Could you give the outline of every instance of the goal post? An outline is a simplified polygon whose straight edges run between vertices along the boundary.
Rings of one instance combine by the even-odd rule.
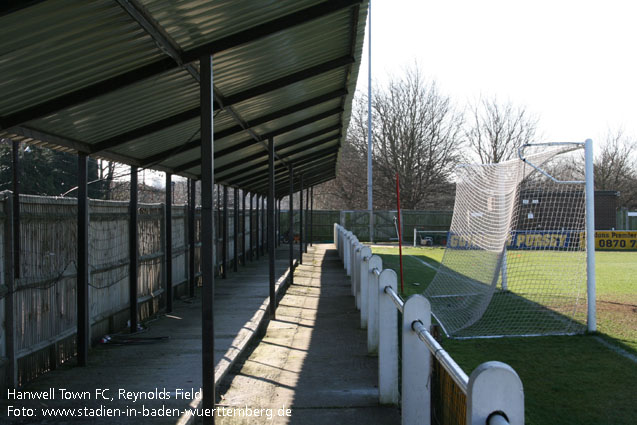
[[[595,228],[594,205],[594,168],[593,143],[591,139],[585,140],[585,170],[586,212],[587,274],[587,299],[588,303],[587,318],[587,330],[594,333],[597,330],[596,321],[596,287],[595,264]]]
[[[572,334],[596,330],[595,315],[594,201],[592,140],[581,143],[541,143],[524,145],[519,150],[519,157],[502,163],[461,165],[457,170],[456,197],[453,216],[446,247],[438,272],[423,294],[431,301],[433,312],[446,334],[457,338]],[[414,241],[419,235],[415,229]]]

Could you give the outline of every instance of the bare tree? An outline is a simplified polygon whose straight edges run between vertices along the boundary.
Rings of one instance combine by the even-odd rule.
[[[394,209],[396,205],[396,191],[395,174],[400,174],[401,206],[406,209],[447,208],[453,203],[453,191],[449,182],[455,166],[459,161],[463,138],[463,119],[448,97],[439,92],[435,82],[427,82],[415,67],[406,70],[402,76],[392,79],[386,87],[377,88],[372,101],[373,115],[373,154],[374,207],[380,209]],[[366,95],[358,95],[354,101],[346,142],[342,148],[336,180],[321,186],[317,193],[321,199],[331,199],[330,208],[366,209],[367,101]]]
[[[401,202],[405,209],[415,209],[421,207],[436,194],[438,188],[448,182],[455,166],[460,160],[463,119],[448,97],[439,92],[435,82],[426,81],[416,67],[407,69],[401,77],[390,81],[386,89],[378,91],[372,103],[375,115],[373,144],[374,150],[373,159],[380,178],[375,183],[384,193],[391,194],[385,201],[384,209],[395,206],[395,173],[400,175]]]
[[[524,107],[516,107],[509,102],[501,104],[496,97],[490,98],[483,97],[469,107],[470,125],[466,132],[466,137],[472,150],[479,158],[482,163],[498,163],[513,158],[517,153],[518,147],[533,140],[537,131],[537,118],[531,117]]]
[[[614,131],[608,131],[606,138],[606,142],[599,151],[594,163],[594,172],[595,188],[598,190],[615,190],[620,192],[620,197],[619,201],[620,205],[632,208],[637,206],[637,162],[634,157],[637,153],[637,142],[634,138],[630,138],[625,135],[622,129]]]

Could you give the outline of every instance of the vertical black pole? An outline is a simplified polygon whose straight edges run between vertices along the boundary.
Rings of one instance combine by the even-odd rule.
[[[281,203],[282,199],[280,198],[279,197],[278,204],[278,214],[277,212],[278,232],[277,245],[280,246],[281,232]]]
[[[260,257],[260,233],[259,235],[260,229],[260,220],[259,209],[260,197],[261,196],[257,195],[256,200],[256,224],[255,229],[256,247],[256,259],[258,260]]]
[[[288,215],[289,221],[289,273],[290,285],[294,284],[293,283],[294,257],[294,229],[293,202],[294,182],[293,167],[291,164],[289,167],[289,181],[290,185],[289,192],[289,211]]]
[[[309,228],[310,226],[309,241],[311,247],[313,243],[313,206],[314,202],[313,193],[313,185],[310,189],[310,215],[309,219],[310,223]]]
[[[236,272],[238,271],[239,247],[239,239],[238,235],[239,227],[239,189],[235,187],[233,195],[234,195],[233,202],[234,207],[233,216],[233,227],[234,231],[233,238],[233,271]]]
[[[274,198],[275,186],[275,163],[274,158],[275,152],[274,143],[274,139],[270,137],[268,146],[269,150],[269,180],[268,191],[267,214],[268,248],[269,262],[269,285],[270,307],[270,315],[271,319],[275,319],[276,305],[275,282],[275,237],[274,224],[275,220],[274,211],[275,202]]]
[[[245,266],[247,258],[246,255],[247,251],[246,250],[246,192],[242,191],[242,196],[243,200],[242,205],[242,221],[241,219],[242,229],[241,233],[242,235],[242,265]]]
[[[130,186],[129,223],[129,298],[130,332],[133,333],[137,331],[137,305],[138,283],[138,170],[136,166],[131,166]]]
[[[308,229],[310,218],[308,217],[309,213],[310,190],[309,186],[306,190],[306,195],[305,216],[305,232],[306,242],[304,246],[304,252],[307,253],[308,248],[308,244],[311,240],[312,239],[306,240],[309,238],[309,234]]]
[[[278,247],[278,239],[279,241],[278,234],[279,234],[278,223],[277,219],[278,213],[278,202],[275,197],[273,208],[274,206],[274,238],[275,248]]]
[[[77,294],[77,342],[78,364],[81,366],[86,366],[88,361],[89,339],[89,303],[88,284],[89,280],[88,257],[89,244],[88,241],[88,229],[89,223],[87,187],[87,155],[84,153],[78,153],[78,196],[77,223],[78,227],[77,232]]]
[[[20,192],[20,183],[19,151],[20,143],[16,141],[13,141],[12,146],[12,157],[13,187],[13,242],[14,262],[13,269],[15,278],[20,278],[20,263],[21,259],[20,246],[20,200],[19,196]]]
[[[250,200],[249,221],[249,255],[250,261],[253,261],[253,255],[254,237],[253,232],[254,234],[253,225],[253,194],[249,194]]]
[[[213,262],[217,275],[217,276],[221,276],[222,270],[220,256],[223,252],[223,235],[222,204],[222,200],[221,196],[222,190],[220,184],[213,185],[216,189],[216,204],[213,208],[215,215],[215,228],[219,233],[213,242],[213,246],[215,247],[214,252]],[[221,240],[221,249],[218,248],[220,247],[219,243]]]
[[[303,176],[301,173],[300,178],[299,203],[300,225],[300,229],[299,260],[299,264],[303,264],[303,254],[304,248],[303,250],[304,235],[303,206]]]
[[[222,278],[225,279],[227,278],[228,251],[228,190],[227,186],[223,186],[223,202],[222,225],[222,245]]]
[[[262,199],[262,240],[261,238],[262,244],[262,256],[263,254],[264,256],[268,246],[267,241],[267,223],[266,200],[267,196],[263,196]]]
[[[212,412],[215,403],[214,348],[214,325],[213,321],[214,303],[214,266],[213,261],[215,236],[213,201],[214,167],[213,158],[214,154],[213,143],[213,90],[212,57],[208,56],[200,60],[200,93],[201,115],[201,186],[202,200],[201,237],[202,299],[202,373],[203,409]],[[203,423],[207,425],[214,424],[214,416],[203,416]]]
[[[196,181],[193,179],[189,179],[188,184],[189,201],[188,208],[188,231],[189,253],[188,257],[189,261],[189,293],[190,297],[195,297],[195,221],[196,199]]]
[[[173,297],[172,262],[173,258],[172,251],[172,176],[170,173],[166,173],[166,184],[165,195],[166,199],[165,203],[166,207],[165,218],[165,233],[166,237],[165,246],[166,281],[166,286],[167,300],[166,309],[168,313],[172,312],[173,306]]]

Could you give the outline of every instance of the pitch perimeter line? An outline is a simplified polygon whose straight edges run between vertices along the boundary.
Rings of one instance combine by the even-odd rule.
[[[632,361],[637,364],[637,356],[636,356],[621,348],[609,342],[598,336],[594,336],[593,338],[608,348],[612,351]]]

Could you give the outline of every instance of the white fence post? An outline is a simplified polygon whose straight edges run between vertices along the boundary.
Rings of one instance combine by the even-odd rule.
[[[379,297],[377,306],[378,310],[374,313],[377,320],[379,345],[378,346],[378,359],[379,367],[378,371],[379,381],[379,402],[382,404],[398,404],[400,399],[398,372],[398,316],[396,307],[390,297],[385,294],[384,289],[388,286],[397,292],[397,278],[395,273],[391,270],[384,270],[381,275],[380,284],[375,291]],[[378,260],[380,264],[380,258],[375,256]]]
[[[361,260],[359,269],[357,273],[358,273],[360,285],[360,298],[361,328],[366,329],[367,328],[369,299],[368,300],[369,277],[368,264],[371,257],[371,248],[366,246],[361,245],[361,249],[360,254]]]
[[[357,240],[354,245],[353,256],[354,259],[352,267],[352,280],[355,287],[355,298],[356,307],[359,311],[361,307],[360,296],[360,263],[362,262],[360,252],[361,254],[361,245]]]
[[[344,267],[346,271],[346,275],[349,276],[350,274],[349,270],[350,254],[350,244],[351,234],[348,230],[344,236]]]
[[[350,246],[350,259],[348,269],[349,276],[352,277],[352,283],[354,284],[354,288],[356,287],[354,279],[354,272],[356,256],[356,249],[358,240],[354,234],[350,232],[351,233]],[[354,296],[356,294],[355,290],[354,292]]]
[[[352,232],[348,231],[347,237],[346,240],[346,251],[347,257],[346,268],[346,272],[347,276],[351,276],[352,257],[352,253],[353,243],[354,236]]]
[[[333,228],[333,242],[337,249],[338,249],[338,224],[334,223]]]
[[[402,421],[402,425],[420,424],[429,425],[431,421],[431,397],[430,392],[431,356],[427,347],[418,337],[411,325],[416,321],[420,321],[427,330],[431,325],[431,309],[429,301],[423,295],[417,294],[407,298],[404,307],[402,329]]]
[[[510,425],[524,425],[524,396],[522,383],[516,372],[507,364],[496,361],[491,361],[479,365],[470,375],[467,393],[467,425],[478,425],[486,424],[488,419],[494,412],[498,412],[507,419]]]
[[[382,260],[378,255],[373,255],[368,262],[368,314],[367,339],[368,354],[372,354],[378,352],[379,342],[379,301],[378,297],[380,292],[379,277],[374,273],[374,269],[378,269],[379,272],[382,271]],[[392,270],[388,270],[389,273],[393,272]]]

